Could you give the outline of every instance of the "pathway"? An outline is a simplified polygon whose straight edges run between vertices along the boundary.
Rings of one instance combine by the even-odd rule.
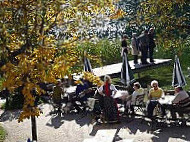
[[[46,104],[41,107],[44,113],[37,119],[38,142],[113,142],[169,142],[185,142],[190,141],[190,127],[180,128],[182,127],[165,128],[161,131],[158,130],[151,134],[146,131],[150,128],[146,123],[140,124],[141,120],[137,118],[136,119],[124,118],[122,119],[122,123],[118,124],[112,124],[92,125],[89,117],[81,117],[81,115],[71,114],[64,117],[60,117],[55,115],[49,115],[49,113],[52,108],[50,105]],[[5,129],[7,130],[8,134],[7,138],[4,142],[26,142],[27,138],[31,138],[31,129],[30,120],[24,120],[24,122],[20,123],[17,122],[18,115],[19,111],[6,112],[4,113],[1,109],[0,111],[1,116],[0,122]]]

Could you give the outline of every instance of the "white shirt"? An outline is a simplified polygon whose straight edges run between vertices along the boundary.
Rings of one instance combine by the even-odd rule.
[[[135,90],[132,95],[131,103],[134,104],[135,104],[136,98],[138,95],[143,95],[144,93],[144,89],[142,88],[138,88],[140,89]]]
[[[183,91],[180,91],[176,94],[174,95],[176,95],[173,101],[171,101],[175,104],[176,104],[185,99],[189,97],[189,96],[186,91],[182,90]]]
[[[113,93],[113,91],[117,91],[116,87],[112,84],[110,85],[110,89],[112,92]],[[105,85],[102,85],[99,89],[98,87],[98,92],[101,93],[103,92],[103,86]],[[111,94],[113,95],[115,94]]]

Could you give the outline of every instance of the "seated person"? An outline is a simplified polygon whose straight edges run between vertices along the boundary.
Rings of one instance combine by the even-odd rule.
[[[151,83],[151,87],[152,87],[149,91],[149,92],[148,96],[149,100],[147,108],[148,116],[150,118],[152,118],[153,114],[153,112],[156,106],[159,104],[158,99],[160,99],[164,94],[163,90],[162,89],[158,87],[158,82],[155,80],[154,79]],[[162,116],[166,115],[165,114],[165,108],[164,110],[163,106],[161,106]]]
[[[75,95],[77,96],[73,97],[71,101],[75,108],[78,112],[81,112],[82,110],[76,102],[77,101],[79,101],[83,107],[84,105],[85,107],[85,103],[83,102],[87,101],[87,100],[92,94],[90,87],[92,87],[92,85],[89,81],[82,79],[81,80],[81,84],[78,84],[77,86]],[[86,109],[84,106],[83,111]]]
[[[173,119],[176,119],[176,111],[178,111],[180,117],[183,117],[183,113],[180,113],[180,109],[182,109],[178,106],[175,106],[181,102],[179,101],[182,101],[188,98],[189,98],[189,96],[186,91],[184,91],[182,87],[178,86],[176,87],[175,88],[175,95],[174,93],[175,96],[174,101],[173,99],[172,104],[175,105],[171,107],[170,112],[171,110],[171,115]]]
[[[145,89],[141,88],[141,86],[139,82],[138,82],[134,83],[133,90],[134,88],[134,90],[131,96],[131,99],[127,101],[126,108],[126,112],[128,108],[129,109],[130,108],[132,112],[133,115],[134,113],[134,107],[133,106],[138,103],[138,99],[137,101],[138,96],[139,96],[143,95],[144,97],[144,90]]]
[[[173,104],[177,104],[181,101],[189,97],[189,96],[186,91],[184,91],[182,87],[178,86],[176,87],[175,88],[175,97],[173,101],[172,102]]]
[[[63,90],[61,80],[58,80],[57,84],[56,85],[53,89],[53,93],[52,96],[53,104],[54,102],[57,106],[58,104],[58,112],[62,111],[61,110],[62,96]]]
[[[61,103],[61,98],[62,100],[61,96],[63,91],[62,87],[61,80],[58,80],[57,84],[56,85],[53,89],[53,95],[52,96],[53,102],[60,105]]]

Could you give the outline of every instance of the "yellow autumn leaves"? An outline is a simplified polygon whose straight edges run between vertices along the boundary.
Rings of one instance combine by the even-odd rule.
[[[110,19],[118,19],[123,17],[127,14],[121,9],[118,9],[115,13],[110,16]]]
[[[71,76],[74,72],[78,72],[77,67],[75,68],[76,64],[80,64],[83,55],[76,49],[77,45],[89,38],[88,38],[86,33],[92,24],[92,20],[97,18],[98,14],[106,14],[106,9],[113,10],[110,14],[114,14],[110,18],[116,18],[122,16],[123,12],[119,10],[114,13],[114,4],[115,0],[84,0],[86,1],[76,0],[69,1],[63,0],[52,0],[36,1],[32,0],[18,1],[11,1],[5,0],[1,2],[0,17],[0,37],[1,35],[0,42],[5,53],[7,53],[8,61],[1,69],[4,73],[3,78],[4,76],[3,88],[9,89],[12,93],[17,88],[22,86],[23,88],[22,93],[25,99],[23,110],[18,121],[28,118],[32,115],[39,116],[39,109],[34,106],[35,96],[31,93],[34,88],[39,96],[44,91],[38,87],[38,83],[56,83],[57,78],[62,78],[66,76]],[[84,73],[84,77],[95,85],[100,86],[102,82],[99,77],[97,77],[90,73]],[[86,55],[90,58],[97,60],[96,55]],[[13,57],[11,53],[17,52],[21,52]]]
[[[93,73],[89,72],[83,72],[83,77],[86,81],[87,80],[92,83],[92,84],[98,86],[96,87],[101,87],[99,86],[103,85],[103,82],[100,78],[100,77],[94,75]],[[78,80],[74,82],[76,83],[74,84],[82,84],[82,81]]]

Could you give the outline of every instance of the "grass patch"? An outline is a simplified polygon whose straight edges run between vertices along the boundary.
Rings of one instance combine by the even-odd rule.
[[[6,132],[0,124],[0,142],[3,142],[4,141],[6,136]]]
[[[147,85],[150,85],[152,80],[157,80],[159,83],[159,87],[160,87],[164,90],[173,90],[174,88],[172,86],[172,79],[173,69],[173,65],[168,66],[155,69],[145,71],[140,73],[140,77],[138,80],[138,75],[136,74],[134,74],[136,81],[138,81],[144,89],[145,87],[146,89]],[[183,69],[182,68],[187,84],[189,84],[185,86],[184,89],[188,91],[190,91],[190,85],[189,87],[190,81],[190,77],[188,77],[188,73],[187,70]],[[113,78],[112,80],[113,84],[121,85],[120,84],[120,77],[116,78]]]

